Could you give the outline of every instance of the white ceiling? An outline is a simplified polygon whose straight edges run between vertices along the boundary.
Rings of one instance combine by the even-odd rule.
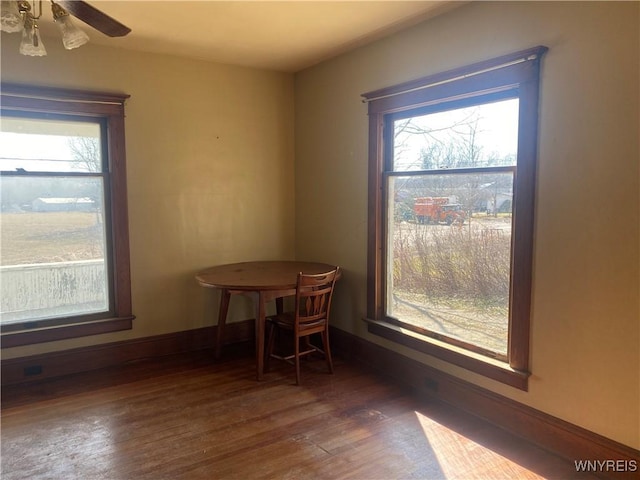
[[[220,1],[151,1],[147,0],[125,1],[103,1],[88,2],[133,30],[125,37],[111,39],[80,22],[76,22],[89,34],[92,43],[141,51],[158,52],[238,65],[289,72],[295,72],[416,23],[444,12],[464,2],[442,1],[401,1],[389,0],[367,1],[362,0],[340,1],[325,0],[255,1],[234,0]],[[40,24],[43,36],[57,35],[50,25],[48,8],[42,8],[48,10]]]

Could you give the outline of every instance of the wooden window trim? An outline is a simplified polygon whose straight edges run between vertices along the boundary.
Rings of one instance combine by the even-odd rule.
[[[367,294],[367,319],[369,332],[442,359],[472,371],[523,390],[528,389],[530,324],[536,164],[537,157],[539,77],[541,58],[548,49],[543,45],[471,65],[363,94],[369,110],[369,168]],[[508,362],[498,366],[495,361],[418,334],[404,332],[392,318],[386,317],[384,301],[385,295],[385,208],[384,165],[386,142],[384,137],[385,117],[393,113],[469,99],[479,96],[516,89],[520,103],[517,170],[514,186],[515,193],[513,227],[508,354]]]
[[[0,326],[1,347],[6,348],[131,329],[134,317],[132,309],[126,177],[125,133],[124,126],[124,105],[129,95],[113,93],[104,93],[3,83],[0,87],[0,103],[3,111],[18,113],[55,114],[90,117],[105,122],[108,147],[108,169],[111,188],[106,192],[111,214],[109,241],[113,276],[110,282],[114,297],[112,311],[99,315],[81,315],[72,317],[40,320]]]

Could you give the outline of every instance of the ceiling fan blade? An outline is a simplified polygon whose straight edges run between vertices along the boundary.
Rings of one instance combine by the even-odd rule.
[[[78,0],[61,0],[56,2],[75,17],[108,36],[113,37],[118,37],[127,35],[132,30],[84,1]]]

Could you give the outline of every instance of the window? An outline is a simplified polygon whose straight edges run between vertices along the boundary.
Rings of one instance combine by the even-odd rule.
[[[546,47],[538,47],[363,95],[369,105],[370,127],[368,282],[368,316],[369,331],[526,391],[529,372],[529,316],[530,312],[537,132],[539,64]]]
[[[124,136],[124,102],[129,96],[91,93],[3,84],[1,92],[0,155],[0,190],[1,196],[0,229],[1,236],[0,275],[2,348],[109,332],[131,328],[133,318],[131,306]]]

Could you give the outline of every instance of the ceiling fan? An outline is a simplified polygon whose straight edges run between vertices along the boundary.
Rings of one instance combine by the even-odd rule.
[[[84,1],[76,0],[60,0],[55,3],[61,6],[68,12],[80,20],[108,36],[113,37],[118,37],[127,35],[131,29]]]
[[[68,49],[77,48],[88,41],[89,37],[72,22],[70,16],[72,15],[97,30],[110,37],[119,37],[127,35],[131,29],[84,1],[80,0],[61,0],[55,2],[51,0],[51,5],[54,21],[60,28],[64,46]],[[22,41],[20,47],[20,54],[32,56],[42,56],[47,54],[40,37],[38,22],[42,15],[42,0],[33,1],[21,0],[1,0],[0,25],[2,31],[10,33],[15,32],[22,32]]]

